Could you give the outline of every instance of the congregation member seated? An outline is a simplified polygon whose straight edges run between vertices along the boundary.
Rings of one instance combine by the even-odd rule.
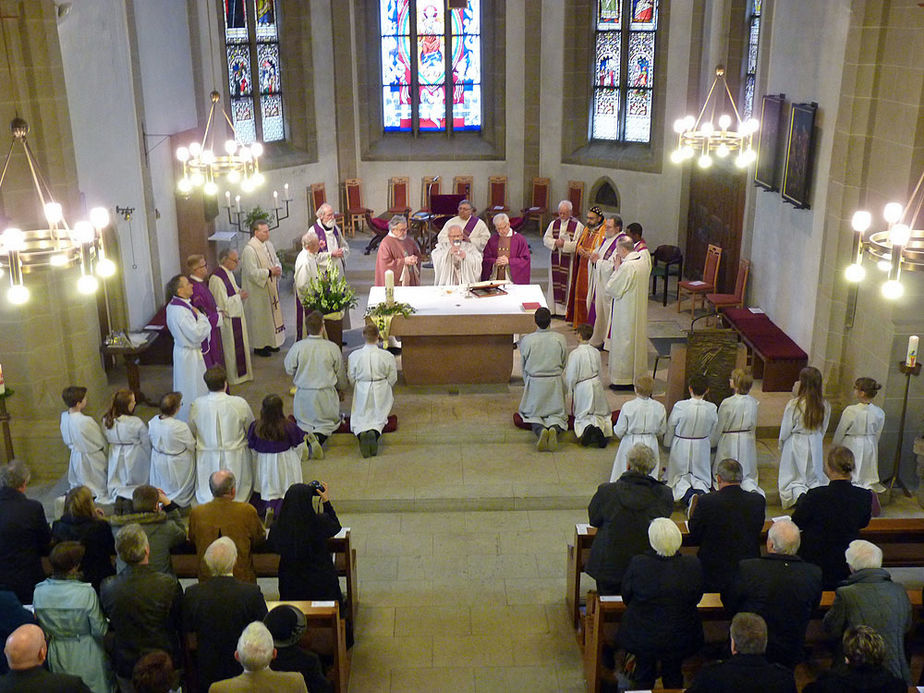
[[[62,398],[68,409],[61,414],[60,428],[63,440],[70,450],[67,479],[70,488],[82,485],[89,487],[94,497],[100,502],[108,501],[107,480],[108,459],[106,449],[106,440],[98,423],[92,418],[83,413],[88,403],[87,388],[80,386],[67,386],[62,392]]]
[[[765,499],[761,494],[742,489],[743,471],[741,465],[734,459],[724,459],[717,465],[716,474],[718,490],[704,495],[693,497],[688,524],[691,541],[699,546],[698,554],[704,574],[706,592],[721,592],[726,589],[737,568],[739,561],[760,556],[761,533],[765,519]]]
[[[288,604],[283,604],[272,609],[265,617],[263,622],[272,634],[277,656],[271,661],[270,668],[275,671],[297,672],[301,674],[309,691],[313,693],[333,693],[333,685],[324,675],[320,658],[314,653],[299,646],[299,642],[307,627],[306,617],[300,609]]]
[[[77,541],[65,541],[55,546],[49,557],[53,572],[52,576],[36,586],[33,604],[36,616],[49,641],[47,660],[49,669],[56,673],[77,675],[96,693],[113,693],[114,681],[103,645],[103,639],[109,628],[101,609],[98,597],[91,584],[79,580],[79,571],[85,548]]]
[[[735,394],[721,401],[718,410],[718,421],[712,437],[711,443],[716,449],[714,460],[716,467],[721,460],[729,458],[737,460],[742,468],[742,476],[741,487],[746,491],[755,491],[764,496],[764,492],[758,484],[756,437],[757,418],[759,402],[749,394],[753,383],[753,378],[750,373],[743,369],[733,369],[729,384]]]
[[[588,507],[589,524],[598,528],[585,571],[596,580],[598,592],[602,595],[620,595],[622,576],[632,557],[648,549],[648,526],[654,518],[671,516],[673,505],[670,490],[666,485],[649,475],[655,464],[655,457],[650,448],[640,443],[633,446],[627,455],[628,470],[615,482],[604,483],[599,486]]]
[[[270,691],[282,693],[308,693],[304,679],[300,673],[292,672],[272,671],[269,666],[276,655],[272,634],[262,622],[253,622],[244,629],[238,640],[234,656],[243,668],[243,673],[235,677],[214,683],[209,687],[209,693],[235,693],[249,691]]]
[[[20,460],[14,460],[0,468],[0,586],[14,591],[21,604],[32,604],[34,586],[46,578],[40,557],[48,554],[51,536],[42,504],[25,496],[25,492],[31,477],[28,467]]]
[[[791,518],[803,532],[799,554],[803,559],[821,567],[823,575],[823,589],[833,589],[849,576],[849,571],[843,555],[850,542],[858,538],[860,530],[869,524],[872,511],[872,491],[852,484],[854,468],[853,453],[846,447],[835,446],[830,449],[825,460],[824,472],[831,481],[826,485],[811,489],[802,496]]]
[[[441,286],[455,286],[472,284],[479,281],[482,267],[482,255],[477,246],[465,236],[462,226],[458,224],[451,224],[448,229],[444,229],[447,236],[446,241],[440,241],[431,253],[431,258],[434,268],[434,285]],[[440,236],[444,235],[442,230]]]
[[[169,654],[161,650],[154,650],[141,657],[135,665],[132,676],[133,693],[171,693],[174,689],[179,690],[177,673],[174,669],[173,662]]]
[[[365,458],[377,455],[379,440],[386,425],[394,400],[392,389],[397,380],[396,361],[394,355],[378,346],[379,330],[374,324],[368,324],[363,329],[364,346],[349,354],[347,372],[349,381],[354,387],[350,424],[351,431],[358,439],[361,454]]]
[[[703,595],[702,572],[697,558],[678,553],[683,538],[675,522],[667,518],[655,518],[649,526],[648,533],[651,550],[632,558],[622,578],[622,597],[627,606],[617,636],[619,644],[629,653],[636,656],[635,671],[629,676],[636,689],[652,689],[659,672],[664,688],[683,688],[683,676],[681,668],[683,659],[696,653],[705,641],[697,606]]]
[[[665,446],[671,448],[666,479],[673,492],[674,501],[688,505],[694,495],[708,492],[712,485],[710,440],[718,420],[716,405],[704,399],[709,387],[705,375],[697,374],[690,377],[688,388],[690,399],[678,401],[674,406],[668,419],[664,439]]]
[[[132,496],[132,513],[118,516],[112,516],[111,521],[113,534],[117,534],[122,527],[131,524],[139,525],[147,537],[150,549],[149,569],[172,575],[174,574],[169,550],[186,542],[186,532],[178,505],[171,502],[163,491],[150,485],[141,485],[134,490]],[[120,573],[125,567],[125,563],[117,556],[117,569]]]
[[[874,629],[864,625],[860,625],[846,630],[842,640],[842,647],[846,668],[835,668],[822,674],[817,680],[809,684],[803,689],[803,693],[905,693],[908,689],[906,682],[892,673],[884,664],[887,657],[886,647],[882,638]]]
[[[541,451],[553,451],[558,449],[558,435],[567,430],[567,417],[565,413],[565,393],[562,375],[566,365],[567,345],[565,337],[560,333],[549,330],[551,314],[548,308],[539,307],[533,315],[537,330],[520,338],[518,345],[522,362],[524,389],[519,408],[519,414],[525,423],[530,424],[537,439],[536,450]]]
[[[169,501],[181,507],[190,507],[196,491],[196,441],[187,423],[176,418],[182,402],[182,394],[178,392],[170,392],[162,397],[159,404],[160,414],[152,418],[148,423],[148,430],[151,441],[151,462],[150,485],[163,490]]]
[[[102,510],[95,505],[91,490],[85,486],[79,486],[71,489],[66,495],[63,516],[52,524],[52,541],[56,543],[68,541],[78,541],[85,550],[80,566],[81,579],[92,584],[97,594],[103,579],[116,573],[110,558],[115,552],[114,538],[111,526],[103,517]]]
[[[666,411],[664,405],[651,397],[655,381],[649,376],[645,375],[637,378],[634,383],[635,398],[626,402],[620,410],[614,432],[620,441],[614,461],[610,481],[616,481],[626,470],[628,452],[637,444],[644,444],[652,450],[656,463],[651,472],[654,478],[659,478],[660,450],[658,440],[666,431]]]
[[[729,632],[731,659],[708,665],[702,669],[685,693],[738,693],[745,691],[752,693],[796,693],[797,689],[792,671],[781,665],[768,662],[765,656],[768,636],[766,621],[756,614],[741,611],[732,618]]]
[[[16,629],[6,640],[4,652],[9,669],[8,673],[0,677],[0,693],[94,693],[78,676],[50,672],[44,665],[47,654],[47,647],[44,633],[39,626],[32,624],[25,624]]]
[[[730,583],[727,591],[722,594],[722,602],[729,615],[744,611],[756,613],[766,620],[768,630],[767,659],[793,669],[803,658],[805,633],[813,610],[820,601],[822,589],[821,568],[804,561],[796,555],[800,544],[799,527],[791,521],[786,519],[774,522],[769,531],[766,545],[767,554],[761,557],[740,561],[736,577]]]
[[[103,581],[100,592],[100,601],[113,633],[112,665],[121,691],[130,691],[133,669],[140,656],[150,650],[158,649],[170,652],[175,658],[179,650],[180,617],[182,589],[175,577],[154,571],[148,566],[150,551],[147,536],[139,525],[131,524],[122,528],[116,536],[116,549],[119,556],[127,565],[124,571]]]
[[[150,462],[151,444],[147,426],[142,419],[134,415],[136,404],[134,392],[125,389],[114,392],[109,408],[103,416],[103,432],[109,444],[109,452],[107,486],[108,497],[115,500],[117,514],[121,514],[123,505],[130,505],[131,493],[136,486],[148,482],[150,475]]]
[[[249,623],[263,619],[267,612],[266,604],[259,586],[234,579],[232,572],[237,558],[237,550],[233,541],[227,537],[221,537],[213,542],[204,553],[204,561],[210,577],[204,582],[192,585],[186,591],[183,597],[183,631],[197,634],[197,661],[199,690],[206,691],[213,682],[235,676],[240,672],[240,665],[235,661],[234,654],[237,636]]]
[[[278,395],[269,394],[262,401],[260,418],[251,424],[248,431],[248,444],[254,456],[254,496],[252,503],[262,515],[270,508],[277,513],[287,489],[294,484],[302,482],[302,458],[308,456],[306,445],[306,433],[285,417],[282,400]]]
[[[252,561],[252,551],[265,542],[265,531],[254,506],[247,503],[235,503],[236,481],[234,474],[227,470],[220,470],[211,475],[208,482],[214,499],[208,503],[192,508],[189,515],[189,538],[197,550],[200,581],[209,575],[204,562],[205,551],[216,539],[222,536],[232,538],[237,548],[237,559],[233,573],[236,578],[245,582],[256,583],[256,577]]]
[[[36,622],[33,612],[25,608],[13,592],[6,589],[0,589],[0,641],[5,642],[7,637],[21,625],[32,624]],[[7,673],[9,668],[5,658],[0,656],[0,675]]]
[[[588,344],[593,332],[593,326],[583,322],[577,328],[578,346],[569,354],[564,376],[566,384],[572,396],[572,409],[574,416],[574,431],[582,446],[595,445],[599,448],[605,448],[613,433],[612,414],[600,377],[601,365],[600,352]]]
[[[869,626],[877,632],[884,642],[885,654],[882,663],[892,674],[910,684],[912,680],[908,661],[905,655],[905,635],[911,630],[913,623],[913,611],[905,589],[902,585],[892,582],[890,573],[881,567],[883,554],[880,548],[866,540],[853,540],[844,554],[851,573],[844,584],[837,588],[834,602],[824,618],[824,626],[826,631],[840,640],[843,633],[850,628],[861,625]]]

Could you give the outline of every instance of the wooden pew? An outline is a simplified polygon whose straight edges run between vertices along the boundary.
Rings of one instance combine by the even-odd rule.
[[[875,544],[883,550],[883,567],[924,567],[924,518],[873,518],[867,527],[860,531],[860,537]],[[580,582],[597,529],[587,524],[577,524],[573,544],[567,545],[566,603],[575,628],[580,624]],[[683,536],[683,553],[695,554],[697,547],[691,539],[685,521],[677,522]],[[766,521],[761,536],[762,543],[766,542],[767,533],[773,521]]]
[[[583,663],[588,693],[597,693],[601,690],[603,649],[605,641],[605,630],[610,634],[613,626],[617,626],[627,607],[620,597],[600,597],[594,590],[587,595],[587,612],[585,618]],[[705,593],[698,606],[698,610],[703,621],[721,621],[728,620],[728,615],[725,611],[718,593]],[[813,614],[813,619],[821,619],[833,603],[835,595],[834,591],[825,591]],[[907,594],[913,609],[915,623],[919,618],[922,606],[922,595],[920,590],[909,590]]]

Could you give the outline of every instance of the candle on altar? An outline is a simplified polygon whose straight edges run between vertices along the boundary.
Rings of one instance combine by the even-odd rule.
[[[2,370],[2,366],[0,366],[0,395],[4,394],[5,392],[5,387]]]
[[[385,275],[385,286],[386,304],[391,306],[394,302],[394,272],[391,270],[386,270]]]
[[[909,337],[905,363],[907,367],[912,368],[916,365],[919,345],[919,336],[913,335]]]

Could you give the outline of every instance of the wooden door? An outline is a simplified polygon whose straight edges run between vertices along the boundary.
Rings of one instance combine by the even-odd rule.
[[[696,168],[691,175],[690,196],[684,265],[686,278],[693,280],[701,280],[708,244],[717,245],[723,249],[717,280],[717,293],[734,293],[737,268],[740,252],[747,179],[747,174],[734,167],[728,169],[716,165],[706,171]]]

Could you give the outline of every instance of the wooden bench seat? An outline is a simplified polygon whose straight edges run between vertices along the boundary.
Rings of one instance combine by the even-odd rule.
[[[721,313],[728,325],[737,332],[752,354],[752,370],[755,379],[762,379],[762,391],[767,392],[789,392],[798,378],[799,371],[807,365],[808,355],[784,332],[763,313],[753,313],[749,308],[728,308]]]

